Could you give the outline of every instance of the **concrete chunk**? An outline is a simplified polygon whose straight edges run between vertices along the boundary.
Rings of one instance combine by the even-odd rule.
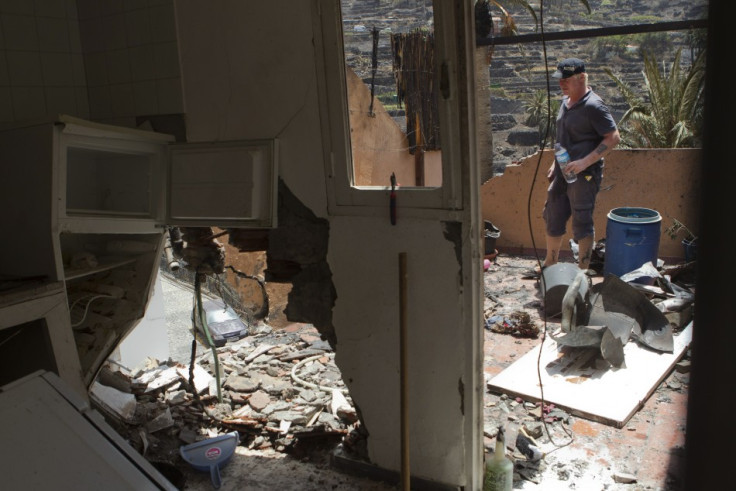
[[[146,429],[151,433],[170,427],[174,425],[174,421],[171,414],[171,413],[168,407],[167,409],[152,420],[146,425]]]
[[[194,367],[194,378],[193,382],[198,395],[209,389],[210,381],[215,378],[199,365],[195,364]],[[177,370],[180,376],[188,383],[189,379],[189,366],[177,367]]]
[[[106,409],[119,417],[124,421],[129,422],[133,421],[137,404],[136,398],[133,394],[125,393],[114,388],[102,385],[97,382],[94,382],[91,389],[91,395]]]

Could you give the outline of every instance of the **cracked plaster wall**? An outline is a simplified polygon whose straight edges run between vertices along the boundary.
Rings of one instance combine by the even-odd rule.
[[[463,405],[457,382],[464,377],[463,339],[460,265],[455,258],[455,241],[447,239],[445,225],[439,221],[402,219],[397,226],[391,226],[387,218],[339,217],[331,220],[333,240],[328,257],[335,270],[333,278],[338,294],[333,319],[339,337],[336,359],[352,397],[358,401],[369,433],[368,449],[371,459],[380,466],[396,469],[400,461],[399,390],[399,252],[407,251],[408,285],[408,353],[410,448],[412,471],[424,476],[434,476],[446,482],[455,482],[457,473],[463,466],[463,450],[465,443],[458,431],[458,426],[463,420]]]
[[[377,216],[330,216],[327,210],[326,178],[321,137],[310,3],[306,2],[226,2],[216,9],[199,2],[175,1],[186,112],[188,141],[231,140],[247,138],[279,138],[280,199],[288,201],[293,217],[278,215],[282,226],[269,233],[270,274],[284,273],[300,247],[305,246],[305,254],[288,274],[302,275],[305,280],[289,300],[287,314],[298,318],[313,307],[300,301],[323,294],[322,308],[336,295],[331,313],[323,309],[318,323],[333,324],[337,363],[370,435],[368,439],[369,458],[380,467],[397,470],[401,467],[399,454],[398,251],[409,253],[409,351],[412,472],[425,478],[460,485],[467,479],[468,423],[465,414],[475,391],[468,388],[469,360],[465,303],[460,280],[468,271],[467,261],[457,262],[455,239],[448,240],[442,221],[401,216],[399,226],[390,226],[387,213],[377,212]],[[297,224],[290,219],[306,220],[316,235],[300,242]],[[468,256],[467,231],[460,229],[463,254]],[[326,244],[317,245],[318,236],[330,238]],[[326,280],[331,272],[334,292]],[[318,259],[326,252],[327,262]],[[330,228],[320,230],[324,221]]]

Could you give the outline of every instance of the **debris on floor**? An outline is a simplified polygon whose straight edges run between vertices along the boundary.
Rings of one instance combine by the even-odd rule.
[[[658,353],[635,343],[627,343],[628,350],[648,353],[656,358],[669,357],[668,363],[655,367],[648,359],[641,367],[637,355],[625,353],[629,369],[613,369],[599,353],[582,347],[577,376],[564,378],[554,374],[572,362],[571,348],[552,349],[548,357],[543,353],[539,368],[544,396],[541,402],[537,362],[540,339],[515,337],[491,328],[488,321],[494,324],[518,310],[528,313],[531,322],[540,325],[540,338],[559,329],[561,318],[545,316],[540,283],[523,279],[524,273],[538,263],[535,258],[500,254],[484,276],[485,318],[485,366],[487,385],[484,415],[484,441],[490,455],[497,425],[505,425],[508,454],[515,462],[514,489],[596,489],[619,490],[642,489],[682,489],[683,452],[689,375],[689,352],[687,346],[692,328],[688,314],[694,307],[688,298],[692,285],[680,280],[689,277],[693,267],[664,266],[658,269],[661,277],[650,286],[659,290],[654,292],[629,284],[632,289],[639,290],[669,322],[675,341],[675,353]],[[618,423],[587,413],[568,400],[555,401],[557,389],[576,394],[584,404],[619,405],[622,413]],[[606,373],[646,373],[647,381],[634,379],[618,384],[608,379],[599,380],[598,365]],[[542,453],[542,458],[528,449],[529,442]],[[591,277],[594,285],[602,283],[603,277]],[[622,401],[632,392],[630,406]],[[544,346],[555,344],[547,337]]]
[[[497,315],[493,315],[485,320],[485,328],[495,332],[509,334],[513,336],[520,337],[537,338],[540,332],[539,328],[535,323],[531,321],[530,315],[524,311],[515,311],[507,316]]]
[[[307,324],[275,332],[268,326],[259,327],[256,334],[217,349],[221,372],[223,403],[218,403],[211,351],[207,350],[196,358],[193,368],[172,361],[162,362],[149,358],[138,367],[128,368],[110,361],[104,366],[92,393],[94,401],[132,446],[153,463],[185,467],[178,453],[181,446],[237,431],[240,437],[239,446],[256,450],[272,449],[284,453],[305,452],[301,447],[328,444],[335,447],[358,423],[357,415],[333,359],[334,355],[328,343],[320,339],[317,330]]]

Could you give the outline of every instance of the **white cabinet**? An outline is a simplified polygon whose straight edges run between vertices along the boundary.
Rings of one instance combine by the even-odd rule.
[[[124,223],[155,225],[209,226],[263,228],[276,226],[276,140],[262,140],[192,143],[174,143],[171,136],[145,131],[113,127],[65,117],[54,129],[58,137],[58,178],[59,220],[63,230],[86,231],[95,224],[114,224],[118,228]]]
[[[276,226],[277,148],[275,140],[236,141],[204,143],[175,143],[170,135],[100,124],[62,115],[55,120],[0,130],[0,203],[5,211],[0,217],[3,239],[0,245],[0,279],[63,282],[67,296],[69,323],[73,329],[85,382],[89,382],[108,353],[143,317],[161,255],[165,226],[217,226],[225,228],[264,228]]]

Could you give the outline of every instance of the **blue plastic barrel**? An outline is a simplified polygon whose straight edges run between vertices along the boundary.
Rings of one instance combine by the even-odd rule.
[[[656,268],[661,230],[661,216],[657,211],[645,208],[626,207],[612,209],[609,213],[606,231],[604,275],[609,274],[620,276],[637,269],[650,260]]]

